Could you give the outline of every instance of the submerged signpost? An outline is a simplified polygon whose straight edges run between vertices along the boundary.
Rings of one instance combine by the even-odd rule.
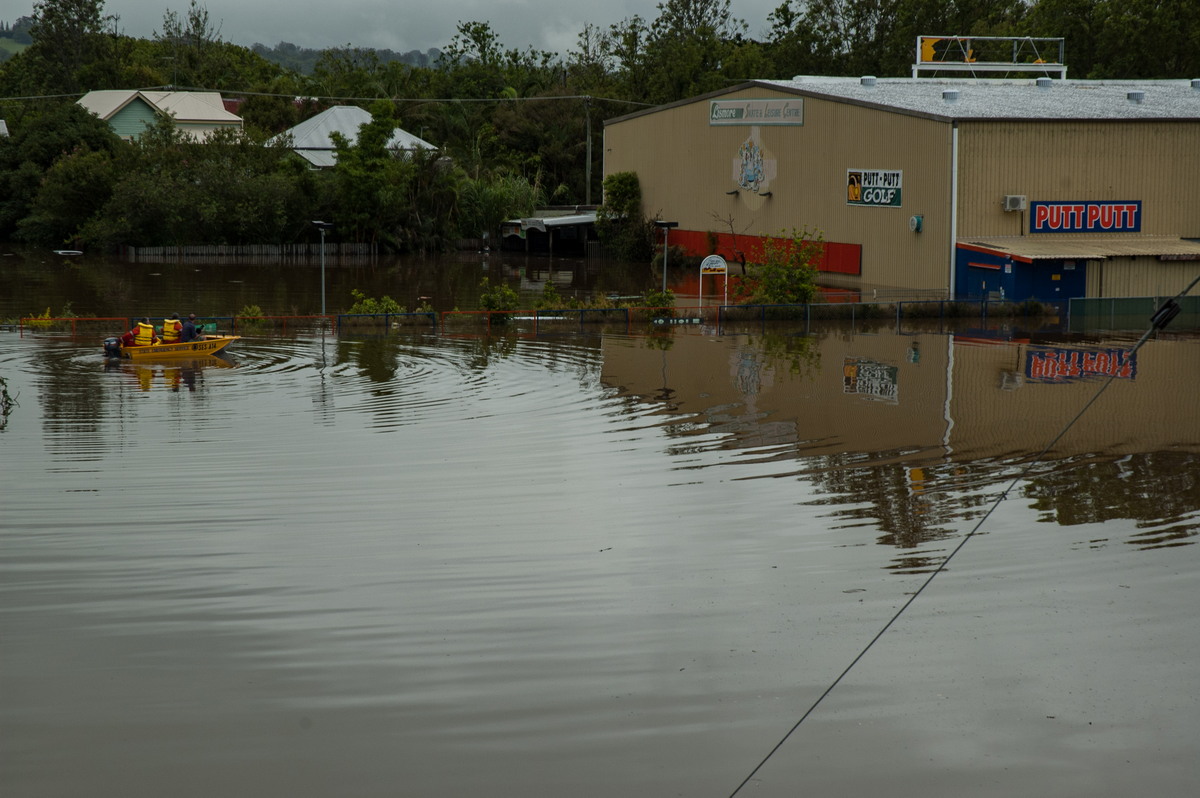
[[[705,275],[720,275],[724,277],[724,299],[723,304],[728,304],[728,288],[727,263],[722,256],[714,254],[705,258],[700,264],[699,283],[699,299],[702,304],[703,300],[703,279]]]

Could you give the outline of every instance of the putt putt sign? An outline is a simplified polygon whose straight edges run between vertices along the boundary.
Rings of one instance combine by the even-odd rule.
[[[886,207],[902,207],[902,170],[893,170],[847,169],[847,204],[861,206]]]

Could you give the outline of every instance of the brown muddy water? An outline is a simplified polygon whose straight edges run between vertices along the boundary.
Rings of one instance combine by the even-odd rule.
[[[716,327],[707,321],[665,329],[601,326],[551,332],[414,329],[336,336],[311,327],[243,337],[226,360],[140,365],[103,363],[97,337],[0,330],[0,374],[16,404],[0,421],[0,794],[7,796],[729,796],[861,653],[867,651],[737,794],[763,796],[830,795],[1114,796],[1191,794],[1200,760],[1200,548],[1200,337],[1163,333],[1129,357],[1136,334],[1072,336],[1005,323]],[[269,312],[312,312],[317,272],[158,268],[53,264],[42,270],[1,265],[0,318],[72,303],[73,312],[123,316],[194,310],[221,316],[254,301]],[[411,300],[433,284],[440,308],[466,307],[481,266],[451,276],[383,270],[330,274],[330,285]],[[574,273],[551,280],[605,282],[624,293],[640,278]],[[887,625],[953,551],[953,558],[891,626]],[[543,268],[517,267],[533,292]]]

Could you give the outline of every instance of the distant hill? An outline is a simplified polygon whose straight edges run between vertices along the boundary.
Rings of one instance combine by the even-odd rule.
[[[312,74],[315,64],[325,51],[299,47],[287,42],[281,42],[272,48],[257,42],[249,49],[263,58],[290,70],[303,74]],[[387,49],[373,51],[381,63],[400,62],[416,67],[428,67],[433,65],[442,52],[435,47],[423,52],[416,50],[401,54]]]
[[[31,44],[32,40],[29,34],[29,30],[32,25],[32,19],[28,17],[19,17],[15,23],[0,20],[0,62],[5,61]]]

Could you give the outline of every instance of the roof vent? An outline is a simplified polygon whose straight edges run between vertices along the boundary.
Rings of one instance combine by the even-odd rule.
[[[872,75],[862,76],[860,79],[860,85],[867,87],[875,87],[877,82],[876,76]]]
[[[955,89],[947,89],[942,92],[943,101],[949,104],[955,103],[958,101],[960,94],[959,90]]]
[[[1036,80],[1036,85],[1039,90],[1045,91],[1050,89],[1053,84],[1053,80],[1048,77],[1038,77]]]
[[[1190,80],[1192,89],[1196,91],[1200,91],[1200,78]]]
[[[1145,98],[1145,92],[1140,90],[1136,91],[1129,91],[1126,96],[1128,101],[1133,104],[1141,104]]]

